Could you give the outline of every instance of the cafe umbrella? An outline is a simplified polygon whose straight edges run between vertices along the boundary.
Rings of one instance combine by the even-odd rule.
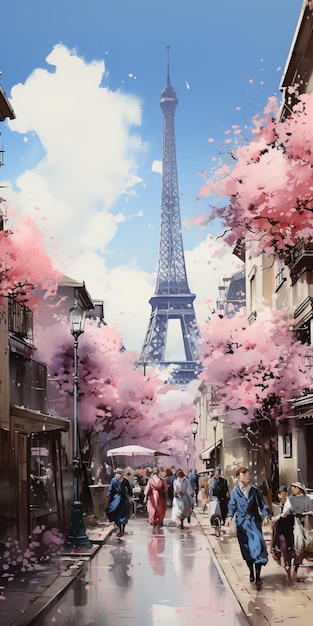
[[[107,451],[107,456],[112,456],[112,463],[114,469],[114,456],[128,456],[132,457],[141,456],[157,457],[164,456],[170,456],[170,454],[166,452],[159,451],[146,447],[134,444],[123,446],[111,449]]]

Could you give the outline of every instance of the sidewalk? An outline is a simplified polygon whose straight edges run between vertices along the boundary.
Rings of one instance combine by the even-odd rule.
[[[262,590],[257,592],[254,583],[249,582],[248,569],[242,559],[238,542],[236,537],[231,537],[228,530],[223,528],[220,538],[215,537],[214,532],[210,524],[207,513],[202,514],[199,507],[195,511],[195,515],[209,541],[217,563],[222,579],[225,577],[248,620],[254,626],[260,626],[282,624],[286,626],[310,626],[313,622],[313,562],[305,560],[303,565],[298,569],[298,583],[290,583],[284,570],[269,555],[269,562],[262,570],[261,575],[263,582]],[[268,548],[270,544],[271,527],[264,527],[264,535]]]
[[[38,617],[73,581],[82,571],[87,561],[93,557],[114,530],[114,525],[108,522],[102,522],[93,526],[86,525],[86,532],[93,545],[90,549],[77,548],[70,550],[63,548],[61,553],[54,557],[47,563],[38,566],[38,569],[20,575],[10,582],[5,582],[5,578],[0,580],[0,624],[7,626],[28,626],[34,623]]]

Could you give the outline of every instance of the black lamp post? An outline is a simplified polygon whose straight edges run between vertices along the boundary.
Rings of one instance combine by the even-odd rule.
[[[78,376],[78,338],[84,331],[86,311],[83,310],[78,301],[75,304],[70,310],[70,331],[74,338],[74,382],[73,391],[74,401],[73,424],[73,476],[74,498],[72,508],[69,532],[64,544],[69,547],[80,547],[91,548],[92,544],[87,536],[83,520],[83,510],[82,505],[79,499],[79,484],[80,462],[78,451],[78,427],[77,412],[78,390],[79,383]]]
[[[196,449],[195,438],[198,431],[198,423],[195,418],[194,419],[191,423],[191,429],[193,436],[193,465],[194,465],[193,469],[196,470]]]
[[[218,422],[218,418],[215,416],[214,415],[211,419],[211,423],[213,428],[214,436],[214,457],[215,467],[217,464],[217,459],[216,440],[216,431]]]

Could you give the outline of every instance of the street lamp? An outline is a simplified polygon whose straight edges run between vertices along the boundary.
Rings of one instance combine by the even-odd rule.
[[[185,453],[185,456],[187,464],[187,475],[189,471],[189,463],[190,455],[189,453]]]
[[[77,300],[75,304],[70,310],[70,331],[74,338],[74,376],[73,395],[74,399],[73,416],[73,476],[74,498],[72,508],[69,532],[64,544],[69,547],[80,547],[91,548],[92,544],[87,536],[83,520],[83,512],[82,505],[79,499],[79,481],[80,461],[78,453],[78,424],[77,415],[78,385],[78,338],[84,331],[86,311],[82,308]]]
[[[198,431],[198,423],[195,418],[194,419],[191,423],[191,429],[193,436],[193,462],[194,468],[193,468],[196,472],[196,451],[195,438]]]
[[[217,459],[216,440],[216,431],[218,422],[218,418],[215,416],[214,415],[211,419],[211,423],[213,428],[214,434],[214,455],[215,467],[217,464]]]

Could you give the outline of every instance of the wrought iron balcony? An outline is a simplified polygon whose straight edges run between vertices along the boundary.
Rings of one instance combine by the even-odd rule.
[[[8,329],[15,337],[24,341],[33,346],[33,312],[27,307],[23,304],[17,301],[12,297],[8,297]]]
[[[308,402],[311,397],[311,402],[313,399],[313,345],[308,345],[306,354],[304,360],[305,367],[310,376],[311,380],[311,384],[309,387],[292,389],[291,393],[291,399],[299,402],[307,400]]]
[[[289,267],[292,283],[293,284],[297,281],[301,274],[306,271],[313,271],[313,242],[308,242],[300,241],[286,254],[285,259],[285,264]]]

